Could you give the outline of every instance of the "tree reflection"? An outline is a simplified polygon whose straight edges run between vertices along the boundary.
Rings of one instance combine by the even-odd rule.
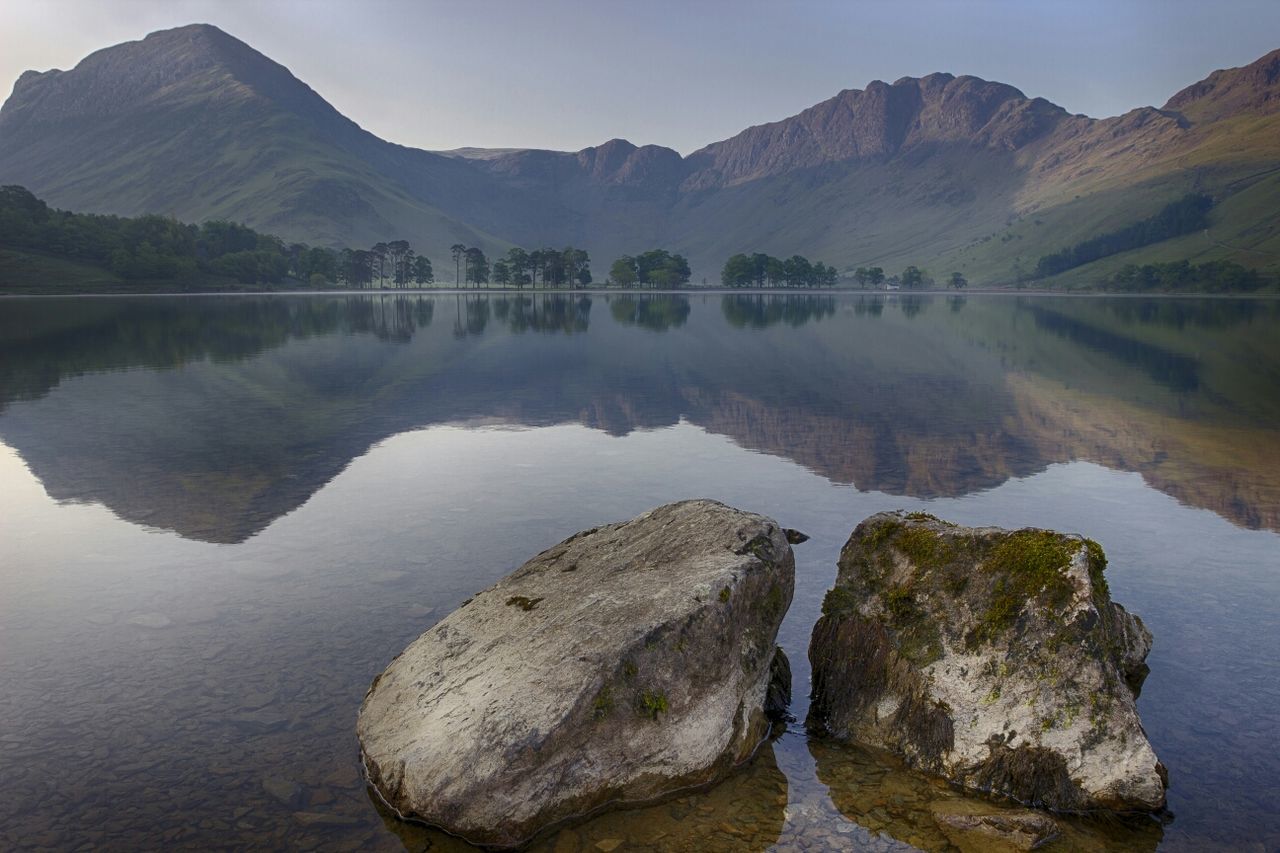
[[[738,329],[747,327],[759,329],[783,323],[793,327],[799,327],[813,320],[820,320],[835,313],[836,301],[834,297],[811,295],[727,295],[722,298],[721,309],[727,322]]]
[[[689,301],[685,296],[670,294],[655,294],[651,295],[630,295],[609,297],[610,313],[616,321],[623,325],[632,325],[659,332],[683,326],[687,319],[691,310]]]

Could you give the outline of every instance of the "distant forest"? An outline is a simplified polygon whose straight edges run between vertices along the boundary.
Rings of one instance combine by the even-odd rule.
[[[200,273],[229,277],[243,284],[282,283],[289,279],[317,286],[343,282],[356,287],[389,280],[402,285],[432,281],[431,263],[424,256],[415,256],[406,241],[377,245],[371,250],[334,250],[297,243],[287,244],[273,235],[263,234],[241,224],[214,220],[196,226],[153,214],[131,218],[55,210],[21,186],[0,186],[0,238],[7,245],[95,264],[128,281],[189,279]]]
[[[1208,226],[1208,213],[1214,201],[1205,194],[1191,193],[1165,207],[1155,215],[1125,227],[1081,242],[1053,254],[1040,257],[1035,271],[1038,277],[1048,277],[1090,263],[1099,259],[1204,229]]]
[[[1117,271],[1107,282],[1111,289],[1129,292],[1162,291],[1229,292],[1249,292],[1257,290],[1265,283],[1262,275],[1255,269],[1249,269],[1230,261],[1213,261],[1196,265],[1183,261],[1142,265],[1129,264]]]

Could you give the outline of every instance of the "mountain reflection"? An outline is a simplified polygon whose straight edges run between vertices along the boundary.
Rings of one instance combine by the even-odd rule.
[[[532,426],[578,423],[616,435],[687,421],[748,448],[790,459],[835,482],[912,497],[959,496],[1077,458],[1140,473],[1151,486],[1245,526],[1280,529],[1280,312],[1272,302],[881,296],[609,294],[607,316],[592,316],[593,297],[579,292],[493,295],[10,300],[0,318],[0,438],[18,451],[51,496],[60,500],[101,502],[121,517],[213,542],[240,542],[297,507],[369,447],[397,433],[434,424],[501,421]]]

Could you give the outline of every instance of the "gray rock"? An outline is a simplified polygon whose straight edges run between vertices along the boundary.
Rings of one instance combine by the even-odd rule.
[[[910,764],[970,788],[1006,795],[1028,804],[1066,810],[1156,811],[1164,806],[1167,780],[1139,722],[1134,699],[1152,638],[1139,619],[1110,600],[1103,572],[1106,562],[1100,546],[1086,539],[1047,531],[957,527],[920,513],[881,513],[861,523],[841,551],[836,585],[827,595],[808,650],[814,677],[809,729],[896,752]]]
[[[514,846],[553,823],[614,804],[644,801],[723,777],[752,754],[771,728],[764,709],[772,675],[786,669],[775,662],[775,635],[792,598],[795,562],[783,530],[774,521],[703,499],[662,506],[627,522],[581,532],[536,557],[450,615],[412,643],[370,686],[356,726],[370,782],[401,817],[424,821],[486,846]]]

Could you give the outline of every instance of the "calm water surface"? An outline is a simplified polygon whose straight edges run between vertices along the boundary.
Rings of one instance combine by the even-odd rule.
[[[368,797],[360,775],[353,717],[369,682],[401,648],[469,596],[568,534],[683,497],[706,496],[770,515],[813,536],[797,550],[797,593],[779,639],[796,669],[796,716],[806,713],[808,636],[842,544],[858,520],[885,508],[923,509],[960,524],[1041,525],[1090,535],[1108,550],[1112,595],[1144,618],[1156,637],[1139,709],[1155,749],[1170,769],[1172,823],[1100,824],[1074,821],[1053,849],[1280,850],[1280,663],[1280,306],[1267,302],[1010,297],[596,296],[276,297],[3,300],[0,312],[0,848],[144,848],[463,849],[453,838],[389,820]],[[958,795],[878,756],[809,739],[795,726],[725,785],[644,810],[605,816],[541,841],[546,849],[697,850],[949,849],[928,815],[931,801]]]

